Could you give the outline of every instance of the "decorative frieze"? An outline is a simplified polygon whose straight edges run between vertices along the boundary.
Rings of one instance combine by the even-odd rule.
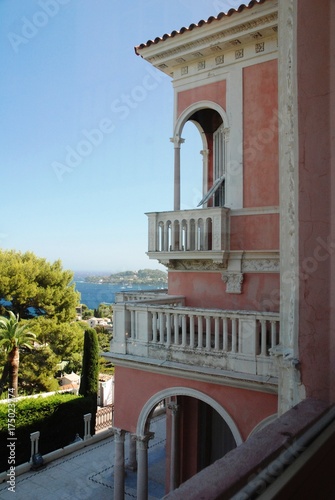
[[[158,260],[161,264],[166,266],[167,268],[172,270],[187,271],[221,271],[226,268],[226,262],[216,262],[212,260],[183,259],[177,260],[168,260],[170,261],[162,260]]]
[[[242,294],[243,273],[238,273],[224,272],[226,273],[222,273],[222,279],[226,284],[226,293]]]
[[[280,267],[279,258],[274,259],[243,259],[242,264],[242,272],[279,272]]]

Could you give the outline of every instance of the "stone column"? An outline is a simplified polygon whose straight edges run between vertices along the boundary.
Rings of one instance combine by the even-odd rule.
[[[136,471],[137,469],[136,447],[136,435],[131,433],[130,435],[129,433],[129,457],[128,461],[127,468],[133,471]]]
[[[114,462],[114,500],[124,500],[125,486],[124,487],[125,474],[124,454],[125,431],[117,428],[114,428],[115,459]]]
[[[137,457],[138,461],[137,476],[137,500],[148,500],[148,441],[154,437],[154,433],[148,433],[143,436],[137,436]]]
[[[180,208],[180,145],[186,141],[179,136],[177,135],[170,139],[174,146],[174,210],[179,212]]]
[[[170,491],[172,491],[179,486],[179,427],[178,414],[179,406],[175,403],[168,403],[168,409],[171,415],[171,438],[170,471]]]

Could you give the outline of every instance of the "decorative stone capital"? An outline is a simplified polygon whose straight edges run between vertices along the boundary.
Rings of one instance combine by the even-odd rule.
[[[226,284],[226,293],[242,294],[243,273],[239,273],[225,272],[226,273],[222,273],[222,279]]]
[[[173,143],[175,148],[180,148],[180,145],[185,142],[185,139],[181,138],[179,135],[173,136],[175,137],[170,138],[170,142],[172,142]]]
[[[148,433],[142,436],[138,436],[136,437],[138,450],[139,449],[142,450],[147,450],[148,448],[148,444],[149,440],[153,439],[155,434],[152,432],[148,432]]]
[[[173,415],[177,415],[179,408],[178,404],[174,403],[168,403],[167,407],[171,412]]]
[[[113,428],[114,438],[115,442],[118,443],[124,443],[125,439],[125,435],[126,431],[122,429],[118,428]]]

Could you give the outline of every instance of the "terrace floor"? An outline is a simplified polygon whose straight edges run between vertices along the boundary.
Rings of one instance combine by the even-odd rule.
[[[47,464],[40,470],[28,472],[16,477],[15,500],[79,500],[90,499],[109,500],[113,498],[114,444],[114,437],[111,437]],[[165,479],[165,416],[158,416],[152,423],[155,433],[154,439],[150,441],[148,458],[149,466],[149,500],[161,498],[165,495],[164,483]],[[136,498],[136,472],[126,470],[125,499]],[[0,500],[13,499],[13,493],[8,490],[8,484],[5,482],[0,484]],[[126,445],[126,463],[128,449]]]

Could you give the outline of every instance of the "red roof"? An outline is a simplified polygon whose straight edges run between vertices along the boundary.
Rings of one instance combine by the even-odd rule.
[[[238,12],[242,12],[243,10],[252,8],[255,5],[263,3],[268,0],[252,0],[247,4],[241,4],[237,9],[231,8],[227,13],[221,12],[216,16],[211,16],[206,20],[201,20],[196,24],[192,23],[189,27],[183,27],[178,31],[175,30],[170,33],[172,34],[165,34],[161,37],[157,37],[153,40],[149,40],[145,43],[143,43],[135,47],[135,52],[138,56],[139,54],[138,50],[143,49],[149,47],[154,44],[164,41],[169,38],[172,38],[178,35],[182,35],[183,33],[188,32],[207,24],[220,20],[224,17],[229,17],[233,14]]]

